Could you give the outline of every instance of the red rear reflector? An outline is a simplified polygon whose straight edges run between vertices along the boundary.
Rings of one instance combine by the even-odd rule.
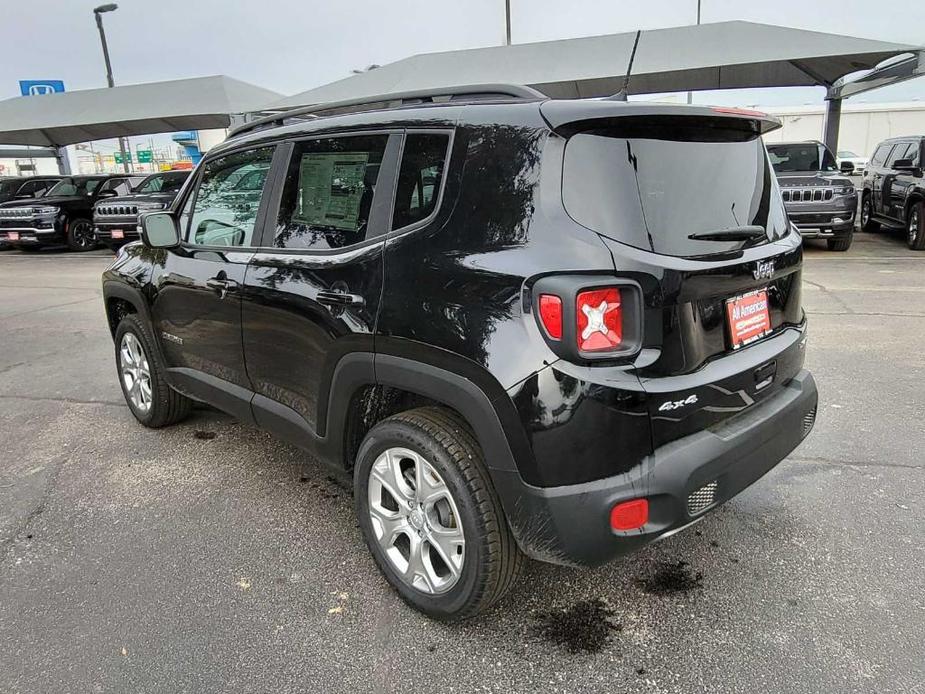
[[[623,531],[633,530],[641,528],[648,522],[648,500],[643,498],[619,503],[612,508],[610,516],[610,522],[612,529]]]
[[[539,298],[539,310],[541,321],[549,336],[557,340],[562,338],[562,302],[559,296],[548,294],[542,294]]]
[[[587,352],[613,350],[622,344],[622,317],[621,294],[619,288],[605,288],[579,292],[576,300],[577,312],[577,338],[579,351]]]

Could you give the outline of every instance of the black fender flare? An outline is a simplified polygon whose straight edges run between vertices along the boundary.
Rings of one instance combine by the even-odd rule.
[[[131,304],[139,315],[146,321],[153,331],[154,329],[148,304],[140,290],[123,282],[109,279],[103,281],[102,292],[103,290],[104,308],[109,319],[109,299],[116,298],[124,300]],[[155,339],[159,341],[159,336],[155,334]]]

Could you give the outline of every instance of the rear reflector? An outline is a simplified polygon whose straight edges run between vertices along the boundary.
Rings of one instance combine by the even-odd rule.
[[[542,323],[550,338],[558,340],[562,338],[562,302],[559,296],[548,294],[542,294],[539,299],[539,312]]]
[[[612,350],[619,347],[622,342],[622,313],[620,288],[610,288],[589,290],[580,292],[576,300],[577,339],[579,351],[592,352]]]
[[[638,529],[643,527],[648,521],[648,503],[647,499],[636,499],[619,503],[612,508],[610,516],[610,523],[613,530],[625,531]]]

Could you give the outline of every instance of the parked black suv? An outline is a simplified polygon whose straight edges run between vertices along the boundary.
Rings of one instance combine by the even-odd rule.
[[[125,246],[102,280],[120,383],[133,415],[145,426],[162,427],[186,417],[193,399],[207,402],[304,448],[352,480],[362,534],[382,572],[408,603],[445,620],[470,615],[501,598],[518,573],[522,555],[568,565],[598,565],[692,523],[763,476],[796,447],[813,427],[817,398],[813,377],[803,368],[807,322],[801,304],[802,242],[787,218],[760,135],[780,123],[756,112],[596,100],[545,100],[536,98],[466,100],[369,110],[303,120],[297,110],[279,128],[258,122],[209,153],[170,210],[142,215],[143,243]]]
[[[147,177],[130,194],[106,199],[96,203],[93,209],[93,219],[96,236],[98,241],[114,250],[129,242],[139,238],[138,225],[139,213],[163,209],[169,206],[191,174],[189,170],[158,172]]]
[[[0,178],[0,203],[16,199],[32,199],[41,197],[60,180],[61,176],[33,176],[31,177],[8,177]]]
[[[905,229],[908,247],[913,250],[925,250],[925,181],[923,171],[925,137],[917,136],[890,139],[879,144],[870,160],[863,179],[861,218],[862,228],[870,233],[879,230],[881,226]]]
[[[840,173],[835,158],[823,143],[815,141],[767,144],[767,148],[788,214],[804,238],[826,238],[828,250],[847,251],[852,244],[855,215],[857,208],[857,192],[855,186],[847,176]]]
[[[144,177],[134,176],[89,175],[63,177],[39,200],[17,200],[0,205],[0,235],[12,246],[27,250],[49,245],[66,243],[72,251],[89,251],[97,245],[91,220],[93,205],[98,199],[127,193]]]

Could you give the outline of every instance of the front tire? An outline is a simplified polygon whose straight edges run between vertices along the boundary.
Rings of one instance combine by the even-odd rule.
[[[881,225],[873,219],[872,202],[871,195],[868,193],[863,195],[862,200],[860,220],[862,231],[872,233],[879,231]]]
[[[86,219],[78,218],[68,222],[66,239],[68,247],[71,251],[82,252],[91,250],[96,247],[97,242],[92,223]]]
[[[467,424],[449,411],[435,407],[423,407],[389,417],[372,428],[359,448],[354,479],[356,512],[365,541],[382,573],[404,601],[416,609],[438,620],[451,621],[471,617],[495,603],[511,588],[524,560],[509,530],[478,445]]]
[[[187,417],[192,407],[192,401],[171,388],[166,382],[151,334],[144,323],[137,315],[132,314],[123,318],[115,333],[115,353],[117,370],[123,394],[131,412],[140,423],[149,428],[159,428],[174,424]]]
[[[925,203],[919,201],[911,204],[907,219],[907,244],[910,249],[918,251],[925,250]]]

